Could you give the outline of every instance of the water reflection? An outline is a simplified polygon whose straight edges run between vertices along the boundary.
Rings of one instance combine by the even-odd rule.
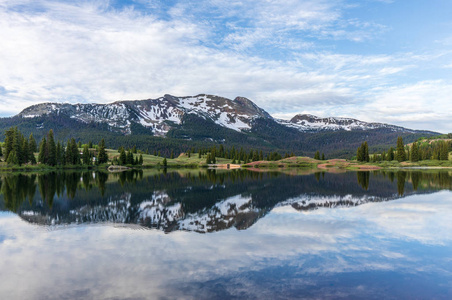
[[[0,208],[16,213],[29,222],[44,225],[60,225],[107,222],[131,224],[136,224],[169,232],[180,230],[203,232],[221,231],[228,228],[247,229],[277,206],[289,206],[301,211],[311,210],[321,207],[347,207],[360,205],[365,203],[387,201],[418,193],[431,193],[439,190],[452,188],[452,174],[447,171],[350,172],[339,174],[320,172],[307,175],[290,175],[278,172],[254,172],[243,170],[220,171],[212,170],[190,170],[177,172],[132,170],[127,172],[112,173],[100,172],[68,172],[37,174],[10,174],[2,176],[0,181],[1,187]]]
[[[300,299],[451,299],[452,241],[452,195],[451,190],[451,172],[352,172],[341,174],[320,173],[301,176],[272,173],[194,171],[178,172],[85,173],[11,174],[1,177],[1,208],[9,212],[0,212],[0,285],[0,299],[164,299]],[[136,224],[160,230],[129,230],[112,226],[65,226],[69,224],[105,224]],[[48,225],[55,224],[50,227],[34,226],[27,222]],[[231,227],[248,230],[222,230]],[[196,234],[211,231],[216,234]],[[26,282],[18,288],[18,282]]]

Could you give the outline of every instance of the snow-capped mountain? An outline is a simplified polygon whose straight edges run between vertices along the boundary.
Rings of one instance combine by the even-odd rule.
[[[107,223],[136,225],[161,230],[167,233],[175,231],[192,231],[200,233],[206,233],[224,230],[234,227],[239,230],[249,228],[273,209],[273,207],[257,208],[250,197],[245,197],[238,195],[222,200],[209,207],[194,213],[186,213],[181,203],[177,202],[163,191],[155,192],[151,198],[132,207],[131,200],[131,195],[126,193],[121,199],[111,199],[107,205],[98,205],[94,206],[86,205],[70,211],[69,214],[60,215],[44,214],[38,211],[27,210],[18,213],[23,219],[36,224],[48,226],[63,227],[70,225]],[[390,197],[339,195],[324,196],[308,194],[304,194],[278,203],[275,207],[291,206],[298,211],[306,211],[324,208],[352,207],[374,202],[390,201],[400,198],[397,194]]]
[[[246,98],[238,97],[233,100],[217,96],[201,94],[193,97],[176,97],[169,95],[156,99],[129,101],[120,101],[109,104],[68,104],[46,103],[30,106],[17,115],[23,118],[33,118],[48,115],[64,115],[84,123],[106,123],[113,131],[119,131],[125,134],[131,134],[131,123],[137,123],[152,131],[154,135],[164,135],[175,125],[181,124],[185,115],[192,114],[212,121],[219,125],[239,132],[251,129],[253,120],[257,118],[272,118],[269,114]]]
[[[402,132],[413,133],[416,131],[398,126],[381,123],[370,123],[350,118],[330,117],[323,118],[307,114],[298,114],[288,121],[286,120],[277,120],[277,122],[288,127],[296,128],[298,130],[304,132],[329,131],[334,131],[343,130],[347,131],[358,130],[387,129],[394,132]]]
[[[397,126],[379,123],[369,123],[349,118],[340,118],[334,117],[322,118],[311,115],[297,115],[288,121],[273,118],[264,110],[248,99],[243,97],[238,97],[233,100],[213,95],[201,94],[197,96],[179,97],[168,95],[155,99],[128,101],[120,101],[109,104],[76,104],[44,103],[30,106],[17,115],[22,118],[29,118],[42,117],[48,115],[65,116],[83,123],[100,123],[107,124],[112,131],[118,131],[124,134],[132,134],[131,127],[132,123],[137,123],[150,130],[154,135],[163,136],[174,126],[183,124],[184,116],[193,115],[209,120],[221,126],[239,132],[252,130],[255,119],[264,119],[273,121],[290,128],[294,128],[302,132],[335,131],[343,130],[348,131],[360,130],[385,129],[394,132],[414,133],[416,131]]]

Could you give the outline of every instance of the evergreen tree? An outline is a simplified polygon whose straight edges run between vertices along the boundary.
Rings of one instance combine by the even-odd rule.
[[[34,139],[33,134],[30,134],[28,141],[30,153],[33,153],[38,152],[36,140]]]
[[[127,152],[126,160],[126,164],[132,165],[134,164],[134,160],[133,153],[130,151]]]
[[[395,159],[394,148],[392,147],[390,147],[389,151],[388,149],[388,153],[387,160],[389,161],[393,161]]]
[[[22,163],[28,163],[29,161],[29,149],[28,140],[24,138],[22,140],[22,148],[21,146],[22,154]]]
[[[82,155],[82,160],[84,165],[90,165],[91,163],[90,154],[88,145],[84,145]]]
[[[62,156],[63,158],[62,151],[62,147],[60,141],[58,141],[56,147],[56,165],[62,165],[63,163],[63,161]]]
[[[143,165],[143,155],[141,154],[139,155],[139,159],[138,163],[139,165]]]
[[[106,140],[102,139],[98,146],[98,154],[97,163],[100,164],[107,163],[108,161],[108,156],[106,150],[105,141]]]
[[[322,159],[322,161],[325,160],[325,156],[323,152],[322,155],[321,161]]]
[[[448,160],[449,152],[449,148],[446,142],[442,141],[440,141],[439,146],[439,152],[440,160]]]
[[[364,161],[369,162],[370,160],[368,148],[368,143],[366,142],[368,141],[364,142],[363,147],[363,151]]]
[[[397,142],[397,149],[396,147],[397,155],[397,160],[400,162],[402,162],[406,160],[406,155],[405,151],[402,137],[398,137]]]
[[[16,152],[17,151],[14,150],[10,151],[10,152],[8,156],[7,163],[9,165],[18,165],[19,163],[19,161],[17,157]]]
[[[72,156],[72,150],[70,140],[67,141],[66,150],[66,157],[65,157],[66,159],[65,163],[68,164],[72,164],[73,159]]]
[[[72,160],[70,163],[70,164],[75,165],[79,165],[80,163],[80,155],[79,148],[73,137],[70,142],[71,156]]]
[[[92,141],[89,141],[88,146],[88,148],[93,148],[93,144]]]
[[[14,131],[12,147],[13,151],[15,151],[16,158],[17,160],[17,164],[21,165],[23,163],[22,150],[22,143],[21,134],[19,130],[15,127]]]
[[[15,130],[17,130],[17,127],[14,128],[12,127],[5,132],[5,138],[4,142],[5,150],[4,157],[5,155],[5,161],[7,161],[9,154],[13,149],[13,141],[15,133]]]
[[[165,157],[163,160],[163,167],[165,167],[166,169],[167,165],[167,160]]]
[[[47,162],[47,142],[45,137],[43,137],[40,143],[38,158],[38,162],[42,164],[46,164]]]
[[[211,164],[211,157],[210,153],[208,153],[206,159],[206,164]]]
[[[319,160],[320,160],[320,152],[318,151],[316,151],[314,157],[314,159]]]
[[[416,142],[414,142],[411,147],[411,161],[414,162],[418,162],[419,160],[419,150],[418,146]]]
[[[358,160],[360,162],[364,160],[362,148],[363,148],[363,145],[362,144],[358,147],[357,152],[357,162]]]
[[[132,149],[132,153],[136,154],[137,153],[137,149],[135,144]]]
[[[127,156],[125,152],[124,148],[122,148],[119,156],[119,164],[122,165],[126,165],[127,163]]]
[[[56,146],[55,144],[53,130],[51,129],[48,134],[47,144],[48,154],[47,160],[47,164],[51,166],[55,166],[56,164]]]
[[[175,151],[171,150],[170,159],[174,159],[174,152]]]

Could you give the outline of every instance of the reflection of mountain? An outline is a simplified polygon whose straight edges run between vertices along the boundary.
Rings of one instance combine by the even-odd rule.
[[[298,210],[308,210],[323,207],[344,207],[360,205],[366,203],[393,200],[405,195],[416,193],[415,188],[419,188],[423,192],[432,192],[441,188],[452,189],[452,177],[446,172],[429,173],[413,172],[384,173],[352,172],[341,174],[318,173],[306,176],[291,176],[279,173],[255,173],[237,170],[229,172],[217,173],[213,171],[201,172],[195,176],[193,172],[183,176],[177,173],[159,174],[144,177],[141,171],[116,174],[94,173],[69,173],[37,175],[14,175],[1,178],[2,199],[0,207],[13,211],[29,222],[44,225],[90,224],[107,222],[116,223],[136,224],[169,232],[179,230],[202,232],[218,231],[233,227],[240,229],[247,229],[276,206],[290,205]]]

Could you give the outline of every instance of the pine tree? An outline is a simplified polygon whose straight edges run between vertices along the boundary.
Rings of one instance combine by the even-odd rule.
[[[48,134],[47,144],[48,154],[47,160],[47,164],[51,166],[55,166],[56,164],[56,146],[55,144],[53,130],[51,129]]]
[[[14,150],[10,151],[10,152],[8,156],[7,163],[9,165],[18,165],[19,163],[19,161],[17,157],[16,152],[17,151]]]
[[[66,146],[66,151],[65,149],[66,155],[65,159],[66,159],[65,163],[68,164],[72,164],[72,152],[70,140],[68,140]]]
[[[364,142],[363,147],[363,151],[364,161],[369,162],[370,160],[368,148],[368,143],[366,142],[368,141]]]
[[[314,157],[314,159],[319,160],[320,160],[320,152],[318,151],[316,151]]]
[[[143,165],[143,155],[141,154],[139,155],[139,159],[138,163],[139,165]]]
[[[71,153],[72,151],[71,155],[72,159],[71,164],[76,165],[80,165],[80,155],[79,148],[74,138],[72,138],[70,143]]]
[[[167,165],[167,160],[165,157],[163,160],[163,167],[165,167],[166,169]]]
[[[62,147],[60,141],[58,141],[56,147],[56,165],[62,165]]]
[[[107,163],[108,161],[108,156],[106,150],[105,141],[106,140],[102,139],[98,146],[98,154],[97,163],[100,164]]]
[[[24,164],[29,162],[29,149],[28,140],[24,138],[22,138],[22,148],[21,146],[22,154],[22,163],[24,163]]]
[[[119,164],[122,165],[126,165],[127,163],[127,156],[125,152],[124,148],[122,148],[119,156]]]
[[[361,162],[362,161],[364,160],[362,148],[363,146],[362,144],[358,147],[357,152],[357,161]]]
[[[47,142],[45,137],[43,137],[40,143],[38,158],[38,162],[42,164],[46,164],[47,162],[47,156],[46,158],[47,152]]]
[[[397,142],[397,149],[396,147],[397,155],[397,161],[402,162],[406,160],[406,155],[405,151],[402,137],[398,137]]]
[[[419,150],[418,146],[416,142],[414,142],[411,147],[411,161],[414,162],[418,162],[419,160]]]
[[[171,150],[170,159],[174,159],[174,152],[175,151]]]
[[[12,127],[5,132],[5,138],[4,142],[5,146],[5,151],[4,155],[5,157],[5,161],[7,161],[10,153],[13,149],[13,141],[15,133],[15,130],[17,130],[17,127],[14,128]]]
[[[34,139],[33,134],[30,134],[29,139],[28,138],[29,148],[30,152],[34,152],[33,153],[38,151],[37,146],[37,144],[35,138]]]
[[[388,149],[388,153],[387,160],[389,161],[393,161],[395,159],[394,148],[392,147],[390,147],[389,151]]]
[[[206,164],[211,164],[211,157],[210,153],[208,153],[206,159]]]
[[[439,146],[440,160],[448,160],[449,152],[449,148],[446,142],[442,141],[440,141]]]
[[[322,159],[322,161],[325,160],[325,156],[323,152],[322,155],[321,161]]]
[[[82,160],[84,165],[90,165],[91,163],[90,154],[89,150],[88,145],[84,145],[83,150],[82,156]]]
[[[134,163],[134,159],[133,154],[130,150],[129,152],[128,150],[126,160],[126,164],[131,165],[135,164]]]

